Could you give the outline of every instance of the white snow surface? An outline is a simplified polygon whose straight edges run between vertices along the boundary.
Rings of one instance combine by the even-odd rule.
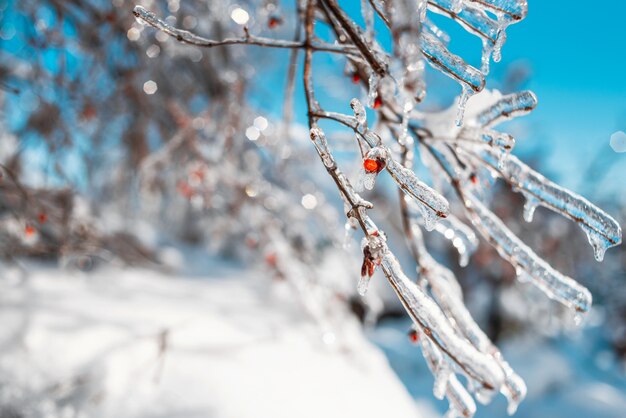
[[[180,277],[149,270],[104,267],[88,275],[39,266],[23,279],[7,269],[0,274],[0,417],[273,417],[379,417],[392,415],[397,418],[436,416],[429,404],[422,408],[411,397],[390,367],[384,355],[364,337],[360,326],[348,316],[344,326],[336,335],[322,334],[319,327],[306,315],[286,284],[272,283],[262,273],[217,263],[205,273],[220,278]]]

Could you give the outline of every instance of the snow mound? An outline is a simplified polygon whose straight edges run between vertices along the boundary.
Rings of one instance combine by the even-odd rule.
[[[428,417],[429,411],[420,411],[389,366],[384,356],[364,338],[357,323],[348,323],[336,339],[324,336],[293,299],[258,274],[232,269],[212,269],[222,278],[203,280],[168,276],[154,271],[105,269],[88,276],[39,267],[24,280],[11,280],[7,273],[0,277],[0,399],[0,416],[47,417],[324,417],[338,416],[379,417],[393,412],[394,417]]]

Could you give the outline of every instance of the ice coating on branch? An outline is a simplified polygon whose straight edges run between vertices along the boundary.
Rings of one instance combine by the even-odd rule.
[[[479,113],[476,117],[476,122],[479,126],[486,127],[495,125],[509,119],[526,114],[533,110],[536,106],[538,102],[537,98],[533,92],[529,91],[524,91],[504,96],[488,108]]]
[[[327,142],[325,135],[321,130],[313,127],[310,131],[310,135],[316,149],[322,160],[324,164],[327,168],[331,168],[335,165],[329,150]]]
[[[447,217],[450,211],[448,201],[439,193],[418,179],[413,171],[404,167],[393,159],[389,159],[386,166],[387,170],[398,185],[404,192],[416,200],[424,220],[424,224],[427,230],[433,230],[438,219]]]
[[[511,152],[515,144],[515,139],[510,134],[499,132],[494,130],[469,127],[464,127],[460,132],[458,136],[463,139],[470,139],[475,140],[489,146],[489,147],[496,148],[498,152],[498,167],[502,167],[506,158]]]
[[[533,283],[551,298],[581,313],[585,313],[591,308],[592,298],[590,292],[584,287],[571,278],[555,270],[544,260],[539,257],[512,232],[507,228],[501,220],[488,209],[475,197],[471,194],[466,194],[466,204],[473,215],[472,220],[483,234],[496,248],[502,257],[511,262],[516,268],[518,275],[526,274],[531,279]]]
[[[455,20],[468,31],[482,38],[490,40],[491,44],[495,43],[498,33],[500,27],[496,21],[488,16],[484,11],[479,8],[465,5],[461,11],[454,12],[453,7],[453,0],[429,0],[429,9],[433,12],[447,16]]]
[[[509,20],[518,21],[523,19],[527,16],[528,9],[527,0],[465,0],[469,3],[472,3],[489,10],[498,15]]]
[[[483,40],[483,47],[481,63],[481,72],[486,75],[489,71],[489,63],[491,54],[496,46],[500,49],[506,36],[502,23],[493,19],[481,8],[465,5],[461,11],[457,12],[453,10],[453,0],[429,0],[429,8],[436,13],[445,15],[455,20],[467,31],[479,37]]]
[[[422,34],[422,52],[432,66],[454,79],[462,85],[468,87],[473,92],[479,92],[484,88],[485,82],[483,74],[480,71],[466,63],[463,59],[449,52],[445,46],[433,35],[424,31]]]
[[[478,351],[466,340],[458,336],[441,310],[434,301],[427,296],[421,289],[404,274],[396,258],[386,247],[382,256],[381,266],[391,284],[406,310],[416,324],[431,341],[451,359],[471,378],[480,382],[485,387],[498,390],[504,380],[504,374],[493,358]]]
[[[367,106],[374,109],[376,99],[378,96],[378,88],[380,80],[379,75],[374,72],[372,72],[369,77],[368,84],[368,101]]]
[[[449,375],[445,392],[445,396],[449,403],[449,412],[445,415],[454,418],[470,418],[476,413],[476,405],[472,397],[459,381],[455,375]],[[438,375],[444,361],[441,351],[427,337],[416,328],[416,332],[418,332],[421,350],[427,364],[433,375]]]
[[[327,171],[335,173],[337,183],[340,188],[342,198],[351,211],[353,206],[358,206],[364,208],[370,208],[374,207],[371,203],[363,199],[359,194],[355,192],[351,184],[342,172],[338,169],[335,161],[330,152],[325,135],[321,129],[315,127],[310,129],[310,137],[319,155],[327,170]]]
[[[361,103],[358,99],[355,98],[351,100],[350,105],[354,113],[357,122],[360,126],[367,127],[366,113],[365,109]]]
[[[464,5],[463,4],[463,0],[451,0],[451,8],[450,6],[451,11],[458,14],[458,13],[462,11]]]
[[[434,299],[454,326],[476,349],[492,357],[498,363],[505,375],[504,385],[499,390],[507,397],[509,404],[509,410],[515,410],[526,394],[526,387],[524,381],[515,373],[504,359],[497,348],[475,322],[463,302],[462,290],[452,271],[435,261],[428,253],[423,241],[423,236],[419,228],[413,228],[414,241],[420,255],[419,260],[421,277],[427,282]]]
[[[527,222],[532,221],[534,210],[539,205],[546,207],[575,221],[587,235],[589,242],[593,248],[596,261],[602,261],[604,254],[607,249],[620,244],[622,240],[622,229],[615,219],[583,197],[576,194],[552,182],[539,173],[533,170],[514,156],[509,156],[504,162],[501,171],[502,175],[509,181],[514,188],[522,191],[527,200],[524,209],[524,217]]]
[[[447,416],[454,418],[471,418],[476,412],[476,404],[469,393],[453,373],[448,378],[445,390],[445,395],[449,405]],[[413,327],[418,334],[421,350],[427,365],[433,375],[438,376],[441,369],[446,361],[441,352],[433,342],[416,327]]]
[[[433,387],[433,396],[437,399],[441,400],[444,398],[447,388],[449,380],[452,376],[452,372],[450,368],[444,361],[441,366],[437,370],[435,374],[435,381]]]

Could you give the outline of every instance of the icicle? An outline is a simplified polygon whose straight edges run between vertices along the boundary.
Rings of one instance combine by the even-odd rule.
[[[501,50],[503,45],[506,40],[506,33],[504,28],[501,28],[498,33],[495,44],[494,43],[493,50],[493,59],[495,63],[500,62],[501,58]]]
[[[527,114],[535,108],[537,104],[537,98],[533,92],[529,91],[523,91],[504,96],[491,106],[481,112],[476,116],[476,120],[479,125],[485,127],[495,125],[511,118]]]
[[[566,276],[552,268],[547,262],[539,257],[514,234],[507,228],[501,220],[490,211],[476,198],[472,194],[467,194],[468,199],[466,203],[474,215],[473,220],[484,234],[496,247],[501,256],[520,268],[531,277],[533,283],[551,298],[579,312],[586,312],[590,309],[592,298],[589,291],[571,278]]]
[[[473,93],[471,89],[464,84],[462,86],[462,92],[458,104],[457,114],[455,122],[456,126],[462,126],[463,122],[464,114],[467,102],[469,98]]]
[[[539,200],[535,198],[530,194],[524,193],[526,200],[523,210],[523,217],[525,221],[529,223],[532,222],[535,211],[540,202]]]
[[[435,373],[435,380],[433,388],[433,394],[435,398],[441,400],[444,398],[448,384],[449,379],[451,376],[451,371],[444,362]]]
[[[609,242],[589,228],[583,228],[587,235],[588,240],[594,251],[594,258],[599,262],[603,261],[606,250],[612,246]]]
[[[364,169],[360,169],[359,176],[357,180],[356,190],[359,192],[366,190],[373,190],[375,183],[377,174],[373,172],[369,172]]]
[[[449,403],[449,412],[453,411],[455,417],[471,418],[476,413],[476,406],[471,396],[455,376],[452,374],[448,377],[445,395]],[[431,372],[435,375],[444,362],[441,352],[423,333],[420,333],[419,340],[423,355]]]
[[[507,398],[508,405],[507,406],[507,413],[511,415],[515,414],[520,403],[525,398],[527,391],[526,385],[521,377],[511,371],[510,373],[505,370],[507,375],[502,392]],[[576,314],[575,317],[580,315]]]
[[[350,105],[354,113],[357,122],[360,127],[366,128],[367,126],[366,113],[365,109],[361,103],[358,99],[355,98],[351,100]]]
[[[482,43],[483,43],[482,53],[481,60],[481,72],[485,75],[489,74],[490,61],[492,53],[494,50],[494,45],[487,39],[483,39]]]
[[[378,89],[380,78],[376,72],[372,72],[369,77],[368,104],[369,108],[374,108],[376,101],[377,96],[378,98]]]
[[[419,180],[413,171],[404,167],[391,158],[387,162],[387,169],[394,180],[402,190],[416,200],[424,217],[424,221],[427,228],[433,229],[438,218],[446,218],[449,214],[449,203],[443,196]]]
[[[372,277],[367,274],[360,276],[360,278],[357,286],[357,290],[360,296],[365,296],[367,292],[369,284],[371,278]]]
[[[487,389],[480,387],[481,388],[477,388],[474,392],[476,400],[481,403],[481,404],[486,405],[490,404],[496,394],[497,393],[493,390]]]

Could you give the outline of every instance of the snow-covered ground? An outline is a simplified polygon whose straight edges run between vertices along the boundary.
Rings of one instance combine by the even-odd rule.
[[[417,348],[407,342],[408,320],[385,322],[364,336],[361,326],[348,315],[341,329],[331,335],[312,320],[285,282],[271,282],[265,273],[210,259],[199,265],[186,266],[181,274],[171,275],[151,270],[103,267],[88,275],[40,265],[28,265],[29,275],[22,277],[14,270],[0,270],[0,418],[63,417],[377,417],[384,416],[422,418],[440,416],[448,406],[432,397],[432,378]],[[564,417],[624,418],[626,409],[626,377],[600,338],[600,328],[596,322],[574,338],[519,340],[502,344],[504,355],[528,383],[529,393],[516,415],[521,418]],[[506,403],[501,396],[488,406],[479,406],[476,417],[506,417]]]
[[[192,274],[172,276],[149,270],[104,267],[91,274],[72,273],[45,266],[29,266],[30,274],[22,280],[17,272],[4,270],[0,274],[0,417],[272,417],[389,417],[435,417],[434,410],[416,404],[390,367],[382,352],[365,338],[357,322],[347,321],[338,338],[324,337],[282,284],[271,286],[263,274],[209,260],[205,273],[217,278],[205,279]]]
[[[515,415],[516,418],[571,418],[575,417],[612,418],[626,418],[626,376],[624,366],[619,364],[608,346],[601,338],[601,320],[573,336],[569,335],[552,340],[535,337],[520,339],[499,344],[506,359],[525,381],[528,387],[528,394]],[[436,401],[432,396],[433,378],[422,357],[419,349],[407,342],[406,331],[410,324],[408,320],[385,321],[370,333],[370,339],[378,344],[387,355],[393,368],[415,398],[422,404],[444,413],[447,408],[446,401]],[[490,406],[478,405],[476,418],[495,418],[506,417],[506,400],[499,395]]]

